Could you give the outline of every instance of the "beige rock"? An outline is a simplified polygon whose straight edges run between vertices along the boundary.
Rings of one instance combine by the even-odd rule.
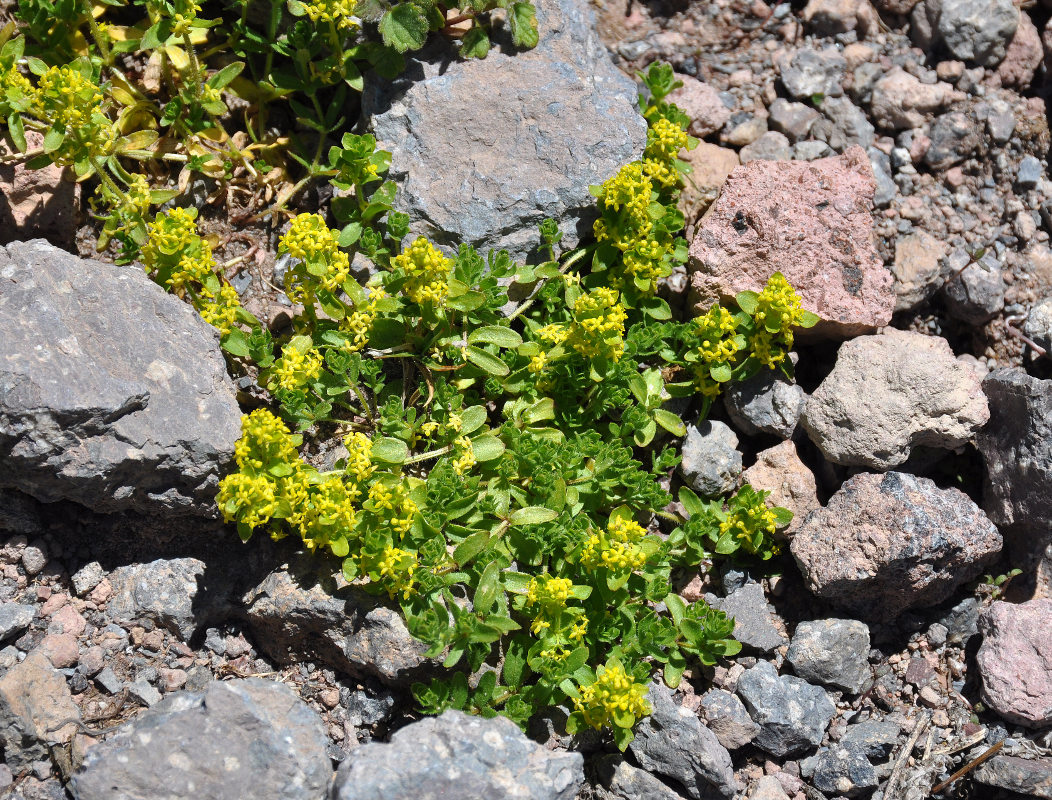
[[[685,187],[680,197],[680,208],[688,219],[692,219],[711,205],[730,174],[740,164],[738,155],[734,150],[705,142],[701,142],[693,151],[681,151],[681,157],[691,165],[693,171],[687,176]]]
[[[897,240],[892,273],[894,277],[896,298],[895,312],[912,308],[924,301],[937,289],[941,279],[942,268],[941,261],[948,253],[947,245],[920,229]]]
[[[872,121],[878,127],[890,130],[896,130],[920,127],[925,121],[926,116],[941,110],[954,100],[962,96],[946,83],[924,84],[897,66],[874,84],[870,108]]]
[[[44,237],[57,246],[69,247],[73,244],[75,232],[75,209],[79,196],[79,184],[64,179],[64,169],[53,164],[38,170],[28,169],[21,161],[13,164],[0,164],[0,243]],[[40,148],[44,135],[33,131],[26,131],[27,149]]]
[[[757,462],[742,474],[741,482],[750,484],[754,489],[770,491],[768,505],[785,507],[794,513],[793,519],[784,532],[790,536],[799,529],[810,512],[820,507],[815,476],[799,458],[796,446],[790,439],[757,454]]]
[[[803,20],[810,30],[827,35],[833,35],[857,29],[864,35],[875,26],[877,15],[869,0],[810,0],[802,13]]]
[[[717,90],[711,86],[688,75],[677,74],[676,78],[685,84],[670,94],[667,99],[683,110],[692,119],[688,129],[691,136],[704,137],[721,129],[730,117],[731,111],[722,101]]]
[[[73,702],[64,677],[51,665],[46,655],[37,650],[30,653],[23,662],[14,666],[0,678],[0,742],[7,766],[16,772],[38,760],[48,757],[48,742],[69,742],[76,729],[68,720],[81,718],[77,707]]]

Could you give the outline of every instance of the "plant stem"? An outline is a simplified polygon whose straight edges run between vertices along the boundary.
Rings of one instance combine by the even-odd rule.
[[[518,317],[531,307],[547,283],[549,279],[544,279],[538,285],[531,294],[516,310],[508,319],[513,320]],[[585,255],[590,251],[591,247],[585,247],[573,253],[559,269],[559,274],[564,274],[568,271],[570,267],[576,263]]]
[[[102,30],[98,23],[95,19],[90,2],[86,3],[88,21],[92,36],[101,54],[106,65],[110,65],[111,57],[106,35]]]
[[[403,466],[417,463],[444,455],[452,451],[455,446],[451,444],[440,448],[410,457],[403,462]]]

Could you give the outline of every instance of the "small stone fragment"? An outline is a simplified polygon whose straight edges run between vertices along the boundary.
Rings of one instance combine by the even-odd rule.
[[[757,746],[779,758],[804,752],[819,745],[826,729],[835,713],[835,707],[824,690],[794,676],[779,676],[773,665],[761,660],[756,666],[745,671],[738,682],[737,691],[751,716],[762,728],[754,741]]]
[[[820,751],[812,780],[814,787],[829,795],[838,795],[853,797],[867,793],[878,785],[877,774],[861,749],[851,744],[841,744]]]
[[[999,788],[1030,797],[1052,799],[1052,758],[1027,759],[1005,755],[997,755],[982,764],[975,770],[974,778],[978,783]]]
[[[725,406],[731,419],[745,434],[754,435],[765,433],[789,439],[795,430],[806,399],[803,389],[772,370],[765,369],[748,380],[732,383],[723,395]]]
[[[799,623],[786,657],[798,676],[810,682],[838,687],[857,695],[871,676],[868,661],[870,639],[868,626],[856,620],[827,619]]]
[[[682,796],[675,792],[659,779],[644,770],[638,768],[615,756],[604,759],[599,763],[598,772],[604,786],[616,797],[626,800],[682,800]]]
[[[198,626],[200,616],[207,616],[211,609],[194,606],[199,590],[198,580],[205,570],[205,563],[193,558],[181,558],[119,567],[109,577],[114,593],[109,603],[109,614],[117,623],[128,624],[143,619],[148,619],[177,633],[184,641],[189,641]]]
[[[703,497],[713,497],[726,493],[733,488],[742,469],[742,455],[737,449],[738,439],[731,428],[719,421],[703,420],[697,426],[688,424],[678,469],[685,482]]]
[[[105,572],[101,566],[96,560],[85,565],[76,571],[71,577],[71,582],[75,592],[78,597],[83,597],[93,590],[105,577]]]
[[[885,720],[869,720],[857,724],[849,725],[840,741],[841,745],[858,747],[868,759],[886,760],[897,745],[901,731],[899,724]]]
[[[677,74],[676,78],[685,84],[674,91],[667,97],[667,101],[676,105],[691,119],[687,132],[696,137],[702,138],[718,131],[727,122],[731,115],[731,111],[723,102],[718,92],[712,86],[688,75]]]
[[[842,86],[844,73],[846,69],[846,61],[836,48],[828,48],[819,52],[809,48],[802,48],[789,53],[785,53],[776,60],[782,84],[794,99],[810,99],[816,95],[831,96],[839,96],[843,91]]]
[[[16,637],[26,630],[34,618],[37,610],[32,606],[10,602],[0,603],[0,642]]]
[[[1019,11],[1011,0],[941,0],[937,28],[940,38],[955,58],[987,67],[996,67],[1005,57],[1008,46],[1019,23]]]
[[[995,601],[979,620],[983,641],[976,658],[982,683],[982,698],[990,707],[1007,720],[1026,727],[1039,728],[1052,724],[1052,599],[1040,598],[1017,604]]]
[[[700,698],[699,713],[709,729],[715,734],[720,743],[729,750],[734,750],[749,744],[760,731],[760,727],[750,718],[747,710],[739,698],[735,695],[722,689],[711,689]]]
[[[735,620],[734,637],[746,647],[761,653],[771,653],[789,641],[774,623],[772,610],[766,600],[763,588],[759,583],[747,583],[723,599],[707,594],[706,599],[712,607],[723,611]]]
[[[943,281],[943,260],[949,251],[946,245],[923,230],[917,230],[913,233],[897,238],[895,245],[895,256],[892,268],[895,284],[896,301],[895,312],[911,309],[928,299],[939,287]]]
[[[31,766],[35,761],[49,758],[48,742],[68,742],[75,732],[75,726],[68,721],[80,719],[79,709],[73,702],[66,681],[41,651],[34,651],[0,677],[0,748],[3,752],[5,764],[14,770],[21,770]]]

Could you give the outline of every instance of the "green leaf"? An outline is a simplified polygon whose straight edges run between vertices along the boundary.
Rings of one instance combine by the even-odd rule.
[[[362,232],[362,224],[359,222],[352,222],[344,226],[339,235],[338,242],[340,247],[349,247],[358,241]]]
[[[500,567],[496,561],[491,561],[484,570],[479,580],[478,586],[475,592],[473,603],[475,612],[485,614],[489,611],[496,599],[497,592],[499,588],[499,575]]]
[[[670,650],[668,662],[663,669],[663,678],[665,683],[668,687],[673,689],[677,688],[681,681],[683,673],[686,667],[686,659],[678,648]]]
[[[482,426],[486,422],[487,416],[485,408],[480,405],[476,405],[463,410],[460,414],[461,426],[459,433],[462,435],[468,435],[472,433]]]
[[[663,428],[670,433],[676,436],[686,436],[686,430],[685,424],[679,416],[664,409],[656,409],[653,413],[654,420]]]
[[[508,365],[496,356],[478,348],[469,345],[464,348],[464,352],[466,359],[487,373],[496,377],[502,377],[508,375],[510,371]]]
[[[428,29],[428,21],[422,9],[410,2],[394,5],[379,22],[379,31],[385,44],[401,54],[409,50],[417,50],[425,46]]]
[[[516,510],[509,516],[509,522],[511,526],[516,526],[538,524],[549,522],[555,519],[559,516],[557,511],[541,506],[527,506]]]
[[[534,48],[538,44],[539,38],[538,27],[533,2],[516,2],[511,7],[508,14],[512,35],[513,44],[517,47],[528,49]]]
[[[222,349],[236,357],[243,358],[248,358],[250,354],[250,347],[248,339],[242,331],[238,328],[234,328],[222,338],[221,345]]]
[[[8,117],[8,127],[11,134],[12,140],[18,152],[24,154],[27,150],[27,144],[25,136],[23,119],[20,114],[13,112]]]
[[[389,437],[381,437],[373,441],[371,452],[371,458],[374,460],[392,464],[400,464],[404,462],[408,456],[408,446],[401,440]]]
[[[456,563],[461,567],[463,567],[470,563],[487,545],[492,535],[491,531],[483,530],[475,533],[469,536],[454,549],[453,556]]]
[[[709,369],[710,374],[713,380],[722,383],[730,381],[733,374],[731,366],[726,363],[712,364]]]
[[[754,314],[758,306],[758,293],[751,291],[744,291],[736,295],[735,301],[740,309],[750,315]]]
[[[474,310],[482,306],[485,302],[485,294],[475,291],[471,291],[458,296],[447,298],[445,305],[456,310],[467,312]]]
[[[207,80],[207,85],[214,89],[222,89],[237,77],[244,69],[245,63],[240,61],[236,61],[224,67]]]
[[[804,310],[802,313],[797,327],[806,328],[811,328],[819,322],[821,318],[812,312]]]
[[[43,140],[42,146],[45,153],[50,153],[55,151],[61,146],[65,136],[62,130],[52,126],[46,133]]]
[[[483,59],[487,56],[490,49],[490,40],[485,29],[476,23],[463,37],[460,53],[464,58],[474,58]]]
[[[681,624],[686,612],[686,605],[680,596],[674,593],[669,593],[664,600],[666,606],[673,621],[678,628]]]
[[[493,344],[503,348],[515,348],[523,343],[521,336],[509,327],[497,326],[485,326],[472,331],[468,336],[467,341],[472,344],[479,342]]]
[[[516,688],[521,684],[526,663],[526,656],[529,649],[529,639],[523,636],[515,636],[509,643],[506,649],[502,673],[504,683],[511,688]]]
[[[660,298],[652,297],[642,299],[637,302],[637,306],[652,319],[660,321],[668,320],[672,318],[671,310],[667,302]]]

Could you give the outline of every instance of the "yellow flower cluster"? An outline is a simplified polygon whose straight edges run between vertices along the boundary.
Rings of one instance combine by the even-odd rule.
[[[35,92],[30,81],[19,72],[13,63],[9,68],[0,67],[0,103],[4,102],[9,99],[19,99],[32,98]]]
[[[199,235],[196,224],[197,209],[176,207],[166,212],[157,214],[154,221],[148,225],[149,242],[141,248],[141,256],[147,272],[153,272],[170,261],[174,257],[196,249],[205,244]]]
[[[349,276],[349,256],[339,248],[337,232],[329,229],[320,214],[298,214],[292,221],[290,228],[279,241],[279,253],[285,253],[302,262],[302,266],[286,274],[286,293],[291,300],[303,303],[312,302],[318,287],[334,293],[340,289]]]
[[[199,312],[204,320],[219,330],[221,335],[226,335],[234,328],[238,315],[238,310],[241,306],[239,297],[235,289],[230,284],[223,284],[215,297],[210,296],[205,299],[199,307]]]
[[[574,303],[573,312],[574,319],[566,340],[577,352],[588,358],[605,357],[615,361],[619,360],[624,351],[624,325],[628,315],[623,306],[618,302],[619,296],[616,291],[607,287],[600,287],[580,296]]]
[[[439,251],[424,237],[418,237],[407,250],[392,259],[392,268],[403,270],[407,278],[404,292],[415,304],[441,303],[448,294],[448,280],[453,262]]]
[[[282,353],[281,357],[277,359],[272,367],[268,388],[272,390],[279,389],[287,391],[293,391],[301,388],[318,379],[320,375],[323,362],[323,355],[312,347],[305,350],[293,347],[287,347]]]
[[[349,314],[340,324],[341,330],[351,335],[354,339],[345,346],[352,351],[359,351],[367,345],[370,331],[379,313],[378,302],[388,296],[382,288],[373,288],[366,303]]]
[[[645,163],[634,162],[622,167],[617,174],[603,183],[600,192],[600,202],[603,208],[617,213],[612,219],[608,214],[596,221],[593,227],[597,240],[601,243],[608,242],[621,251],[625,275],[612,277],[614,284],[619,285],[623,277],[654,281],[664,273],[664,259],[671,250],[673,243],[672,237],[663,231],[656,231],[650,215],[650,208],[653,197],[653,182],[648,174]]]
[[[570,579],[554,577],[547,575],[531,578],[527,589],[526,602],[527,606],[539,605],[546,610],[553,611],[565,607],[566,601],[570,598],[573,587],[573,583]]]
[[[386,486],[381,481],[377,481],[370,488],[367,508],[380,517],[396,532],[401,540],[408,533],[419,510],[417,505],[409,496],[403,484],[398,483],[391,487]]]
[[[415,582],[414,574],[418,566],[418,559],[416,553],[394,547],[386,547],[377,565],[377,569],[381,579],[387,582],[386,588],[390,597],[394,597],[398,593],[402,594],[403,599],[408,599],[415,591]]]
[[[805,312],[802,306],[802,300],[781,273],[774,273],[757,297],[757,308],[753,315],[757,330],[750,336],[749,343],[753,357],[772,369],[786,358],[794,343],[793,329],[800,324]],[[775,332],[769,329],[777,326]]]
[[[344,445],[348,452],[346,462],[345,473],[354,480],[356,484],[362,484],[375,472],[375,466],[371,460],[370,454],[372,443],[368,436],[360,432],[353,432],[344,438]]]
[[[286,425],[271,412],[265,409],[257,409],[241,419],[242,435],[235,447],[235,461],[242,470],[261,471],[265,465],[280,463],[289,463],[298,459],[297,448],[300,442],[298,436],[291,435]]]
[[[307,13],[311,20],[315,22],[319,21],[332,22],[338,30],[351,30],[357,26],[357,21],[353,18],[357,3],[356,0],[313,0],[304,4]]]
[[[776,530],[776,516],[761,499],[757,502],[746,506],[735,506],[718,528],[721,536],[729,531],[737,538],[747,543],[754,532],[763,531],[770,535],[774,534]],[[752,550],[752,547],[746,544],[746,549]]]
[[[686,132],[675,123],[664,117],[659,117],[648,127],[646,148],[643,157],[643,167],[645,172],[655,182],[667,190],[676,187],[680,180],[680,174],[675,167],[675,162],[681,149],[687,146],[688,138]]]
[[[454,443],[458,455],[453,464],[453,468],[457,475],[462,475],[476,465],[477,461],[474,452],[471,441],[467,436],[459,436]]]
[[[51,66],[39,79],[31,112],[66,135],[62,144],[49,154],[56,163],[70,165],[89,156],[99,158],[107,156],[112,150],[116,135],[112,124],[101,111],[103,96],[101,89],[74,65]]]
[[[576,711],[582,714],[587,724],[598,730],[610,724],[612,715],[623,716],[628,714],[637,719],[650,713],[650,705],[646,698],[647,686],[636,682],[631,676],[627,675],[622,665],[615,662],[604,667],[600,665],[595,682],[590,685],[581,687],[579,696],[573,699]]]
[[[200,4],[194,0],[174,0],[172,6],[174,10],[171,15],[172,23],[172,36],[181,37],[188,33],[196,20],[197,16],[201,9]]]
[[[240,471],[226,477],[221,482],[217,498],[217,503],[228,522],[236,519],[253,529],[268,522],[277,509],[276,486],[273,481],[262,475],[253,476]]]
[[[585,544],[580,557],[580,563],[588,569],[597,569],[603,567],[616,571],[641,569],[646,563],[647,555],[639,544],[645,535],[645,530],[632,520],[623,518],[612,518],[609,523],[606,531],[591,534]]]

